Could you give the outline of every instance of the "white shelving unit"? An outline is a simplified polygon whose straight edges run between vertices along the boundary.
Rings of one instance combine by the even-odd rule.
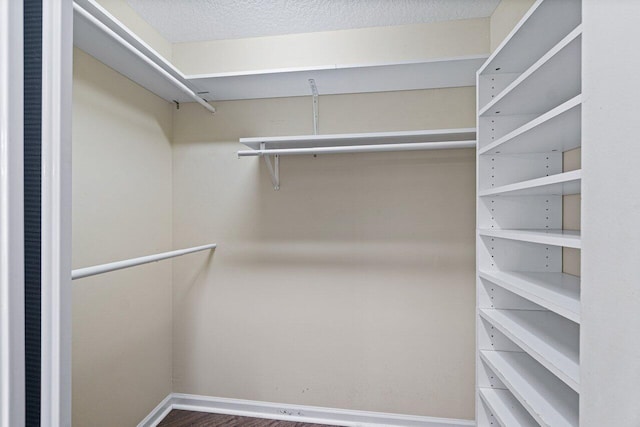
[[[581,79],[582,44],[581,0],[538,0],[477,74],[478,106],[477,199],[477,418],[479,426],[501,425],[506,426],[577,426],[579,422],[580,364],[580,278],[563,272],[563,252],[566,248],[581,249],[581,231],[563,229],[563,196],[580,195],[583,170],[564,171],[563,158],[565,152],[581,147],[582,84]]]

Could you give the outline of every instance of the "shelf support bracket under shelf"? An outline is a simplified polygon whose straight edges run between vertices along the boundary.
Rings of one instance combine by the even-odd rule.
[[[272,165],[271,159],[272,155],[263,154],[261,156],[265,162],[266,166],[271,178],[273,186],[276,191],[280,189],[279,178],[279,155],[272,156],[275,158]],[[261,150],[265,150],[265,144],[263,141],[260,145]]]
[[[319,110],[318,93],[315,81],[313,78],[308,80],[312,92],[313,108],[313,125],[314,135],[318,135],[319,131]]]

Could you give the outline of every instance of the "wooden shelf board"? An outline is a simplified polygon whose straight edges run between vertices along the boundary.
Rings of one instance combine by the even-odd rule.
[[[437,142],[442,141],[460,141],[475,140],[476,134],[476,128],[462,128],[456,129],[421,130],[415,131],[382,132],[343,134],[311,135],[291,136],[261,137],[240,138],[239,142],[256,151],[260,148],[260,144],[264,142],[267,149],[304,148],[363,145],[403,143]]]
[[[480,357],[493,371],[537,422],[544,426],[578,426],[578,395],[559,379],[548,371],[526,353],[518,352],[492,351],[480,351]]]
[[[513,395],[510,391],[502,389],[480,388],[479,393],[482,400],[488,406],[492,412],[494,417],[499,421],[502,426],[538,427],[539,425],[524,408]]]
[[[579,392],[579,327],[576,323],[572,322],[549,311],[481,309],[480,315],[508,338],[525,351],[533,358],[577,392]]]
[[[564,195],[579,194],[581,191],[581,169],[572,171],[506,185],[484,190],[478,192],[478,197],[497,196],[523,196],[546,195]]]
[[[545,244],[555,246],[560,246],[579,249],[581,248],[580,232],[572,230],[547,230],[497,229],[480,229],[478,233],[482,236],[494,237],[511,240],[515,240],[538,244]]]
[[[582,27],[579,26],[510,84],[499,94],[478,111],[480,117],[502,115],[543,113],[580,94],[581,90],[581,76],[580,72],[581,54]]]
[[[564,103],[531,121],[501,138],[485,146],[478,151],[478,155],[510,154],[556,152],[562,152],[581,147],[581,112],[582,96],[579,95]]]
[[[566,318],[576,323],[580,323],[580,278],[575,276],[563,273],[531,272],[509,272],[494,270],[484,271],[480,270],[479,276],[513,293],[533,302]]]

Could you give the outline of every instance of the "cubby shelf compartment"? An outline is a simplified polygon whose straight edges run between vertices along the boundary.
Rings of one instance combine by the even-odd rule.
[[[510,391],[502,389],[480,388],[479,393],[482,400],[491,410],[494,417],[499,421],[502,426],[508,427],[512,426],[527,427],[538,427],[539,425],[524,408],[513,395]]]
[[[578,426],[578,394],[571,389],[558,378],[543,367],[526,353],[501,351],[480,351],[480,357],[505,385],[522,405],[540,425],[552,427],[571,426]]]
[[[532,272],[511,272],[495,270],[484,271],[480,270],[479,276],[511,292],[560,315],[576,323],[580,323],[580,278],[564,273]]]
[[[487,116],[521,114],[535,114],[547,111],[580,94],[581,78],[580,71],[582,26],[580,25],[509,85],[491,101],[478,112],[479,117]]]
[[[577,392],[579,392],[579,329],[578,325],[549,311],[529,310],[514,310],[480,309],[480,315],[508,338],[525,351],[533,358]]]
[[[478,192],[478,197],[495,196],[524,196],[547,195],[567,195],[580,193],[581,189],[581,169],[572,171],[534,179],[484,190]]]
[[[539,58],[546,52],[559,40],[580,24],[581,13],[581,0],[538,0],[530,9],[485,63],[479,70],[479,74],[519,73],[527,69],[533,62],[530,58]],[[538,31],[541,27],[544,31]]]
[[[566,247],[571,248],[580,249],[581,245],[580,232],[572,230],[534,230],[512,229],[479,229],[480,236],[485,236],[511,240],[515,240],[532,243]]]
[[[562,152],[577,148],[581,145],[581,112],[582,96],[578,95],[499,139],[478,150],[478,155],[509,154],[556,152]]]

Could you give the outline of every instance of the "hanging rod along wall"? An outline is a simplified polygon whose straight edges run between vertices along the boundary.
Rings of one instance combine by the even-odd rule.
[[[113,271],[167,259],[205,250],[215,249],[218,246],[215,244],[209,244],[201,246],[167,252],[120,261],[84,268],[77,269],[72,271],[72,278],[73,280]]]
[[[73,4],[74,11],[81,15],[102,31],[144,62],[172,83],[176,87],[212,113],[216,112],[216,108],[209,104],[188,87],[142,53],[123,38],[75,2]]]
[[[432,150],[447,149],[472,148],[476,147],[476,140],[468,141],[453,141],[435,142],[413,143],[384,144],[322,147],[275,149],[243,150],[237,152],[239,157],[251,156],[290,155],[323,154],[357,153],[370,152],[414,151]]]

